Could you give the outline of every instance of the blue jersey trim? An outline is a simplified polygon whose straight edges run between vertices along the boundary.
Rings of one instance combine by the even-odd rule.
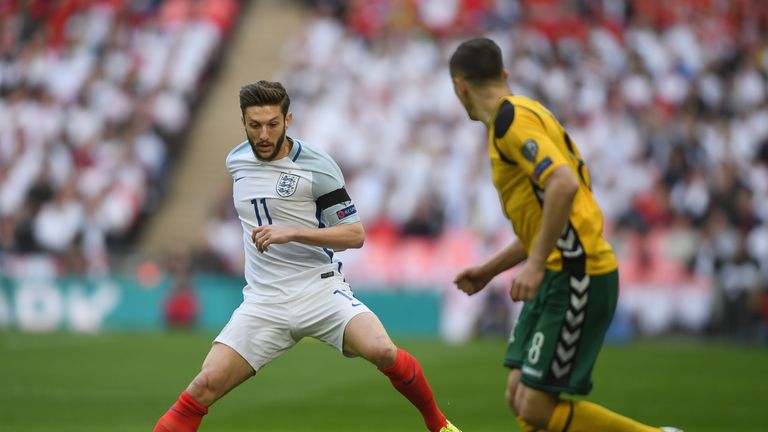
[[[298,144],[298,149],[292,160],[294,163],[298,158],[301,153],[302,149],[302,147],[301,142],[294,140],[295,143]]]
[[[325,228],[325,226],[322,221],[321,218],[321,211],[320,207],[317,207],[316,212],[316,217],[318,221],[319,228]],[[332,263],[334,252],[331,250],[327,248],[323,247],[323,250],[328,256]]]

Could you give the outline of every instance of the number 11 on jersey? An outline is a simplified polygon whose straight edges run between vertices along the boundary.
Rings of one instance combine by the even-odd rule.
[[[272,219],[269,213],[266,203],[266,198],[259,199],[252,199],[251,202],[253,204],[258,224],[258,226],[262,226],[263,224],[258,204],[261,204],[265,216],[267,220],[267,224],[272,224]]]

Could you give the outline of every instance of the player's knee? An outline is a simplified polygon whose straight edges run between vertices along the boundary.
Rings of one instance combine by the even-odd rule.
[[[210,405],[222,395],[223,389],[222,380],[216,376],[214,372],[204,369],[193,379],[186,391],[200,403],[206,406]]]
[[[394,364],[397,354],[397,347],[391,343],[379,343],[370,348],[366,358],[380,369],[386,368]]]
[[[538,409],[531,401],[523,397],[516,397],[514,403],[515,408],[514,409],[516,416],[523,419],[527,423],[536,427],[545,427],[546,424],[542,425]]]
[[[551,413],[550,407],[540,399],[534,397],[529,393],[524,391],[521,387],[516,393],[514,402],[516,415],[527,423],[539,429],[544,429],[547,427]]]

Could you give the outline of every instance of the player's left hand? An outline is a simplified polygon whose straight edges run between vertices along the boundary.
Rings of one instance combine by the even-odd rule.
[[[513,278],[511,282],[510,295],[513,301],[525,301],[534,299],[537,290],[544,276],[544,268],[534,265],[529,262],[527,262],[520,271]]]
[[[266,252],[269,246],[273,244],[283,244],[292,241],[295,230],[294,228],[284,227],[268,224],[253,229],[251,238],[260,253]]]

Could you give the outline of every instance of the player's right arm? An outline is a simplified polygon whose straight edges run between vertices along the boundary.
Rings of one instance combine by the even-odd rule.
[[[365,233],[362,223],[358,221],[350,223],[340,223],[332,226],[320,228],[292,227],[279,226],[270,224],[257,227],[253,229],[251,237],[259,252],[266,252],[270,244],[282,244],[290,242],[295,242],[337,250],[360,248],[364,244]]]
[[[493,256],[487,261],[480,265],[469,267],[464,269],[455,277],[454,282],[458,288],[467,294],[471,295],[481,290],[497,275],[513,267],[527,258],[527,254],[523,245],[517,239],[508,246]]]

